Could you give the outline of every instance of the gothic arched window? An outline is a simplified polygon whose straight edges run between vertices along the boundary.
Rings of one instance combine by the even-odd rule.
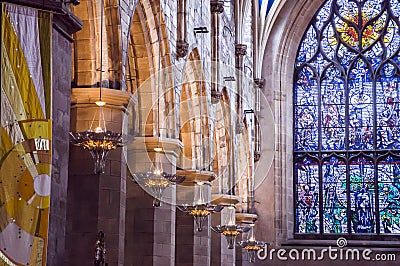
[[[400,2],[396,0],[327,0],[313,18],[304,35],[300,44],[295,64],[294,85],[294,173],[295,235],[304,237],[317,234],[327,237],[339,234],[355,235],[359,238],[388,238],[394,234],[400,234],[400,40],[399,31]]]

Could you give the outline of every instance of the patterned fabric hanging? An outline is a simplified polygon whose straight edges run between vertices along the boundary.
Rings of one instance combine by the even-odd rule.
[[[48,227],[51,181],[51,141],[52,137],[51,124],[51,41],[52,17],[50,13],[8,4],[2,4],[1,23],[1,120],[0,145],[0,265],[45,265]]]

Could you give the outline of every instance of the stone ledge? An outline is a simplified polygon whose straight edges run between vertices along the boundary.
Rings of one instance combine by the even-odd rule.
[[[295,246],[293,247],[302,246],[304,247],[309,246],[318,247],[322,248],[328,246],[337,247],[337,240],[328,240],[316,239],[312,240],[304,239],[288,239],[282,243],[281,242],[281,246]],[[363,240],[347,240],[347,244],[346,247],[366,247],[383,248],[398,249],[400,246],[400,241],[385,241]]]
[[[106,106],[119,107],[126,107],[131,100],[135,101],[135,99],[130,92],[106,88],[102,88],[102,100],[106,102]],[[95,102],[99,100],[99,88],[72,88],[71,97],[71,106],[73,107],[78,104],[81,106],[85,104],[91,105],[95,103]]]
[[[162,153],[167,153],[172,154],[176,157],[178,157],[178,155],[181,151],[183,147],[183,145],[181,141],[177,139],[168,138],[148,137],[135,137],[135,139],[132,143],[127,146],[128,151],[138,151],[157,152],[153,150],[155,149],[154,148],[158,147],[162,148]]]
[[[212,181],[216,178],[216,174],[213,172],[209,171],[189,170],[177,170],[176,173],[181,176],[185,176],[185,180],[179,185],[188,186],[195,186],[197,182],[201,182],[208,183]]]
[[[258,218],[258,216],[257,214],[243,213],[237,213],[235,214],[236,218],[236,221],[239,223],[251,224],[255,222]]]
[[[222,194],[213,194],[212,197],[211,203],[216,205],[227,206],[234,205],[240,202],[240,197],[232,195]]]

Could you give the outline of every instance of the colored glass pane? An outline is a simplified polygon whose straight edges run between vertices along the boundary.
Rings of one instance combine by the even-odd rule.
[[[363,157],[361,157],[351,161],[349,168],[350,168],[350,196],[352,232],[359,233],[374,233],[375,229],[375,213],[374,198],[375,193],[374,188],[374,166],[372,161]]]
[[[378,183],[379,205],[380,229],[381,233],[393,233],[400,234],[400,165],[400,159],[392,156],[388,156],[383,160],[378,163]]]
[[[295,164],[295,170],[297,174],[297,197],[296,207],[297,229],[298,233],[315,233],[319,232],[319,182],[318,184],[319,174],[318,165],[315,160],[310,159],[306,158]]]
[[[346,166],[345,162],[334,157],[333,157],[328,161],[324,161],[322,168],[323,196],[323,201],[324,233],[347,233],[347,217],[346,172]]]

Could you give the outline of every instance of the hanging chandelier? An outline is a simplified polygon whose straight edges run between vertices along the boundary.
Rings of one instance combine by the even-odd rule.
[[[103,129],[93,130],[89,129],[89,130],[82,132],[70,132],[71,139],[71,143],[76,146],[78,146],[88,150],[95,161],[94,173],[99,174],[104,173],[105,167],[105,160],[109,152],[110,151],[122,146],[123,146],[122,135],[123,134],[112,131]]]
[[[204,199],[202,191],[202,187],[204,183],[205,182],[197,182],[197,184],[199,188],[199,197],[196,203],[192,205],[188,205],[186,204],[181,206],[177,206],[178,209],[194,218],[196,225],[196,230],[200,233],[203,229],[203,225],[206,218],[211,214],[216,212],[220,212],[223,208],[223,206],[215,205],[209,203],[204,201]]]
[[[103,107],[107,104],[102,99],[102,73],[103,71],[102,67],[103,63],[103,40],[104,8],[104,0],[101,0],[100,37],[100,71],[99,94],[99,100],[95,102],[97,110],[95,113],[88,130],[81,132],[70,132],[70,142],[74,145],[88,150],[95,161],[94,172],[96,174],[104,173],[105,167],[105,160],[109,152],[124,145],[122,133],[118,133],[110,130],[107,130]],[[98,120],[98,125],[94,129],[94,124],[95,120]]]
[[[248,257],[248,261],[251,263],[255,262],[256,253],[260,250],[264,248],[266,244],[266,242],[262,241],[257,241],[254,236],[254,224],[251,224],[250,227],[250,231],[248,235],[247,240],[238,242],[238,245],[247,251]]]
[[[158,157],[162,155],[156,152],[156,156],[154,166],[150,171],[134,173],[132,177],[146,189],[153,197],[153,207],[161,207],[161,200],[163,196],[164,191],[169,187],[175,184],[180,184],[185,180],[185,176],[180,176],[176,174],[169,174],[163,171],[161,161]]]
[[[235,224],[234,218],[233,218],[235,214],[235,207],[233,206],[229,206],[228,208],[228,212],[227,221],[224,225],[212,226],[211,228],[214,232],[219,233],[225,236],[228,245],[228,249],[233,249],[236,241],[236,237],[240,234],[244,232],[248,232],[251,228],[248,226]]]

